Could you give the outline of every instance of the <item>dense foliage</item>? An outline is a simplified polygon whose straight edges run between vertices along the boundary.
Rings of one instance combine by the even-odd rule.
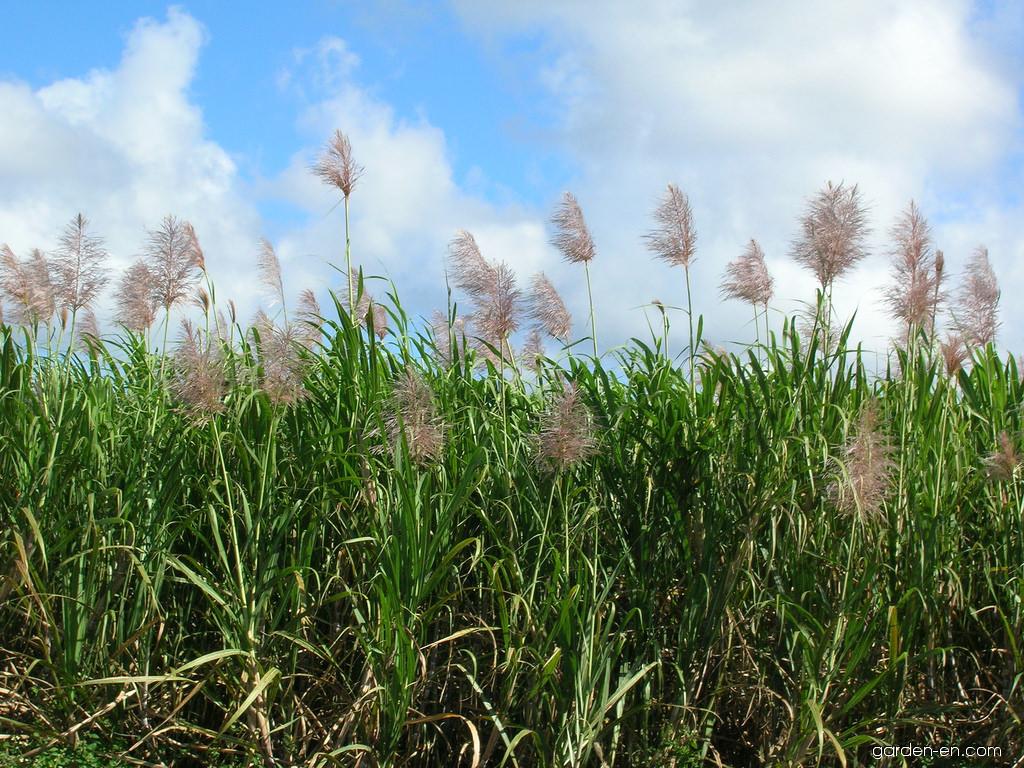
[[[705,350],[693,376],[666,357],[659,341],[635,342],[604,362],[569,355],[528,374],[500,353],[482,370],[470,364],[481,353],[438,354],[458,345],[415,330],[393,302],[387,340],[354,324],[340,302],[316,342],[293,352],[302,388],[286,398],[272,387],[275,348],[256,334],[202,335],[191,356],[162,357],[139,335],[122,335],[74,352],[52,351],[21,329],[4,327],[0,343],[0,735],[68,746],[87,734],[147,762],[201,765],[240,760],[269,765],[694,765],[713,759],[727,765],[869,763],[873,744],[997,744],[1006,757],[1023,751],[1024,491],[1016,453],[1024,394],[1016,364],[988,346],[952,376],[924,337],[876,377],[841,335],[823,352],[820,333],[801,340],[792,328],[739,356]],[[196,397],[187,368],[216,358],[215,398]]]

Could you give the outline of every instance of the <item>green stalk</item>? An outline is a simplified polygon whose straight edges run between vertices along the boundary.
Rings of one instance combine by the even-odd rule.
[[[353,314],[356,310],[354,288],[352,279],[351,256],[350,228],[349,211],[349,197],[345,194],[344,199],[345,242],[346,273],[347,279],[349,304],[348,305],[350,317],[355,321]]]
[[[590,315],[590,321],[592,333],[593,351],[595,362],[598,358],[598,349],[596,331],[595,313],[591,285],[591,281],[589,269],[589,261],[584,261],[587,286]]]
[[[694,376],[694,358],[695,352],[694,348],[695,340],[692,307],[691,284],[688,265],[684,265],[684,269],[686,285],[687,297],[689,328],[689,364],[691,388],[695,387]]]

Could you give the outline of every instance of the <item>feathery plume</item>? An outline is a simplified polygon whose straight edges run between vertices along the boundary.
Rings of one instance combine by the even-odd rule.
[[[534,276],[531,285],[531,291],[528,298],[528,310],[530,315],[542,330],[551,336],[563,342],[568,342],[571,331],[572,320],[563,300],[556,289],[544,273],[541,272]]]
[[[272,301],[277,302],[284,306],[285,301],[280,262],[273,246],[267,239],[261,238],[259,242],[259,253],[257,261],[260,280],[270,293]]]
[[[472,234],[461,229],[449,245],[450,260],[455,284],[469,295],[474,302],[473,325],[480,337],[496,348],[503,351],[508,337],[518,329],[522,297],[511,268],[505,263],[492,264],[483,257]]]
[[[543,338],[539,327],[535,326],[530,329],[521,352],[521,358],[526,366],[535,373],[539,371],[544,353]]]
[[[774,281],[768,271],[763,250],[756,240],[751,238],[742,256],[727,265],[725,278],[721,286],[722,293],[725,297],[741,300],[755,306],[766,306],[772,297]]]
[[[152,275],[152,299],[155,305],[168,312],[191,294],[198,276],[195,271],[200,267],[198,243],[193,230],[188,223],[168,214],[157,229],[149,231],[145,252],[147,265]]]
[[[863,406],[857,425],[855,435],[849,438],[843,451],[842,463],[846,471],[829,489],[837,509],[844,514],[856,516],[863,522],[880,519],[882,505],[890,486],[894,466],[892,446],[880,428],[878,406],[876,400],[870,400]]]
[[[684,269],[686,285],[688,323],[689,327],[689,365],[691,382],[695,382],[694,367],[696,335],[694,331],[693,310],[689,270],[695,254],[696,236],[691,207],[687,196],[674,184],[669,184],[664,198],[655,211],[654,216],[658,226],[645,236],[649,248],[659,258],[671,265],[680,266]]]
[[[450,327],[448,319],[442,312],[435,310],[432,315],[431,322],[431,329],[436,352],[435,357],[438,363],[447,368],[451,366],[455,360],[461,358],[465,353],[467,346],[465,323],[465,319],[457,316]]]
[[[27,325],[34,325],[41,321],[48,321],[54,314],[56,307],[54,289],[50,275],[49,263],[44,253],[38,249],[34,249],[28,260],[20,261],[10,248],[5,244],[0,246],[0,296],[5,295],[13,304],[12,321]]]
[[[274,327],[273,322],[264,310],[260,306],[255,313],[249,325],[251,331],[255,331],[259,336],[270,335]]]
[[[913,200],[897,220],[891,231],[893,241],[892,258],[893,282],[886,291],[886,301],[894,317],[902,323],[905,342],[909,343],[916,329],[926,328],[934,316],[939,295],[937,288],[941,273],[936,256],[932,252],[930,227]]]
[[[988,476],[991,480],[999,482],[1012,482],[1017,469],[1021,464],[1021,457],[1013,441],[1007,432],[1003,431],[998,436],[999,447],[985,458],[985,465]]]
[[[987,248],[978,246],[968,263],[958,295],[957,307],[954,313],[954,324],[968,346],[983,346],[990,343],[994,343],[999,325],[998,310],[1000,291],[996,277],[990,263]]]
[[[283,328],[276,327],[264,316],[261,320],[259,348],[262,368],[260,388],[274,405],[291,405],[304,398],[307,394],[304,384],[307,362],[301,355],[304,340],[301,330],[297,330],[293,324],[289,323]]]
[[[184,222],[185,234],[191,246],[193,254],[193,258],[197,267],[204,273],[206,272],[205,256],[193,226],[189,221]]]
[[[792,246],[792,255],[797,262],[813,271],[823,289],[829,291],[835,279],[852,268],[867,255],[865,240],[868,233],[866,214],[857,185],[848,188],[842,182],[835,186],[831,181],[809,203],[801,224],[801,234]]]
[[[92,309],[86,308],[82,313],[75,331],[77,338],[77,345],[80,350],[90,354],[95,354],[102,346],[97,319]]]
[[[2,244],[0,248],[0,290],[14,305],[13,322],[32,324],[32,311],[33,303],[31,281],[26,267],[17,257],[7,244]]]
[[[403,439],[413,462],[422,465],[435,461],[440,457],[444,443],[443,425],[436,413],[432,389],[412,367],[407,367],[394,381],[391,402],[391,413],[387,416],[386,424],[391,442],[395,445]]]
[[[300,315],[312,318],[321,318],[321,310],[320,305],[313,290],[308,288],[300,292],[298,306]]]
[[[500,350],[506,339],[518,330],[521,293],[515,282],[515,275],[507,264],[501,262],[494,267],[495,283],[486,303],[478,307],[474,317],[474,323],[481,337],[491,343]]]
[[[949,377],[956,377],[969,357],[969,353],[961,336],[955,333],[951,333],[947,335],[946,340],[940,343],[940,351],[943,359],[946,372]]]
[[[183,402],[192,415],[201,418],[224,410],[223,400],[227,387],[223,360],[218,346],[211,344],[209,338],[203,339],[200,331],[193,326],[190,320],[186,319],[182,321],[182,334],[175,355],[175,370],[172,382],[172,390],[176,397]]]
[[[211,306],[211,301],[210,296],[205,287],[199,286],[192,302],[194,306],[201,310],[204,316],[209,314]]]
[[[370,310],[368,315],[372,322],[374,332],[379,339],[383,340],[386,336],[388,332],[388,314],[385,307],[371,299],[370,306]]]
[[[573,382],[566,385],[561,392],[555,395],[542,414],[538,438],[538,459],[542,466],[556,472],[563,471],[593,455],[596,450],[591,411],[582,400],[577,384]]]
[[[32,308],[33,313],[38,319],[48,321],[54,314],[56,310],[56,300],[54,287],[51,278],[49,262],[44,252],[39,249],[33,249],[30,256],[28,269]]]
[[[320,339],[323,319],[321,313],[321,308],[312,289],[305,289],[300,293],[298,305],[298,322],[304,326],[300,335],[303,345],[308,349],[312,349]]]
[[[581,209],[574,195],[567,191],[563,196],[561,203],[552,217],[552,222],[555,227],[555,234],[551,242],[562,254],[565,260],[574,263],[589,263],[595,255],[595,246]]]
[[[473,235],[464,229],[459,231],[449,244],[449,255],[455,285],[465,292],[476,302],[485,302],[492,291],[497,279],[496,270],[482,255]]]
[[[53,277],[54,293],[58,305],[73,312],[91,306],[107,281],[104,265],[108,257],[102,239],[87,234],[88,220],[79,213],[65,228],[52,261],[51,273]]]
[[[353,158],[351,145],[347,136],[337,129],[327,144],[317,162],[313,165],[312,170],[324,183],[339,189],[345,198],[349,198],[353,189],[365,168],[355,163]]]
[[[687,196],[674,184],[669,184],[665,195],[654,214],[658,227],[645,236],[649,249],[659,258],[672,265],[688,268],[695,256],[696,235],[690,203]]]

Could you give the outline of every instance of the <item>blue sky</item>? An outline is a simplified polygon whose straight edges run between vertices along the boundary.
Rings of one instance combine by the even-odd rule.
[[[886,232],[911,196],[921,205],[952,268],[960,267],[977,244],[987,244],[1006,297],[1024,288],[1024,43],[1024,11],[1017,1],[887,0],[826,4],[651,0],[641,11],[616,2],[419,2],[404,0],[369,3],[314,1],[299,4],[192,2],[175,5],[153,2],[81,4],[68,2],[7,3],[0,63],[0,238],[18,251],[52,245],[62,224],[81,208],[107,238],[119,268],[135,257],[146,228],[170,211],[194,220],[224,293],[251,311],[263,300],[251,271],[257,237],[267,234],[278,248],[292,293],[310,285],[324,295],[337,278],[326,264],[340,260],[335,199],[310,176],[307,167],[334,127],[346,131],[367,174],[352,203],[356,261],[395,282],[406,305],[423,315],[443,301],[444,246],[460,226],[472,230],[489,256],[510,262],[525,286],[532,272],[544,269],[564,293],[584,334],[585,291],[578,275],[548,244],[550,210],[565,188],[577,193],[599,246],[594,275],[600,334],[609,344],[647,333],[643,307],[654,298],[679,304],[681,277],[644,251],[642,237],[664,184],[674,181],[691,195],[700,236],[695,271],[698,305],[714,342],[745,341],[752,333],[745,308],[719,299],[720,274],[751,236],[761,240],[777,283],[776,318],[813,296],[813,280],[794,265],[787,252],[805,199],[829,179],[858,182],[872,206],[873,254],[844,283],[839,309],[858,313],[859,336],[882,351],[894,329],[879,300],[888,272]],[[1024,349],[1018,307],[1004,300],[1003,343]]]
[[[470,38],[457,14],[444,3],[365,3],[312,0],[302,3],[254,3],[244,17],[233,4],[205,1],[176,5],[202,23],[205,40],[199,68],[189,90],[195,102],[201,106],[209,134],[238,160],[244,173],[269,176],[283,170],[293,152],[309,140],[296,129],[296,115],[309,100],[323,96],[323,88],[310,78],[291,89],[281,88],[281,73],[301,67],[295,59],[327,36],[344,39],[359,58],[358,78],[407,120],[427,119],[446,133],[450,160],[458,177],[466,178],[486,165],[486,183],[479,186],[480,192],[498,200],[512,196],[540,204],[569,179],[570,161],[543,139],[557,107],[533,76],[545,52],[541,33],[515,34],[508,39],[485,41]],[[125,41],[141,17],[164,18],[169,3],[143,1],[98,3],[83,15],[77,3],[15,3],[5,10],[6,25],[20,31],[0,53],[0,76],[22,80],[37,88],[99,68],[116,67]],[[67,23],[49,24],[54,15],[68,15]]]

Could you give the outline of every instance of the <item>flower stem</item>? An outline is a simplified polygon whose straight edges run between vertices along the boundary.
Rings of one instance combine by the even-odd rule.
[[[688,306],[687,310],[689,323],[689,361],[691,386],[693,386],[694,378],[694,346],[695,342],[692,309],[692,305],[691,284],[688,266],[684,267],[687,295],[687,302]]]
[[[354,288],[352,279],[351,260],[350,228],[349,211],[349,197],[345,195],[344,200],[345,236],[345,245],[346,273],[348,285],[349,311],[350,317],[355,323],[355,319],[352,316],[355,311],[355,303]]]
[[[589,262],[584,262],[587,286],[590,312],[590,320],[592,333],[593,349],[595,362],[598,358],[598,351],[594,307],[591,285],[591,280],[589,270]]]

